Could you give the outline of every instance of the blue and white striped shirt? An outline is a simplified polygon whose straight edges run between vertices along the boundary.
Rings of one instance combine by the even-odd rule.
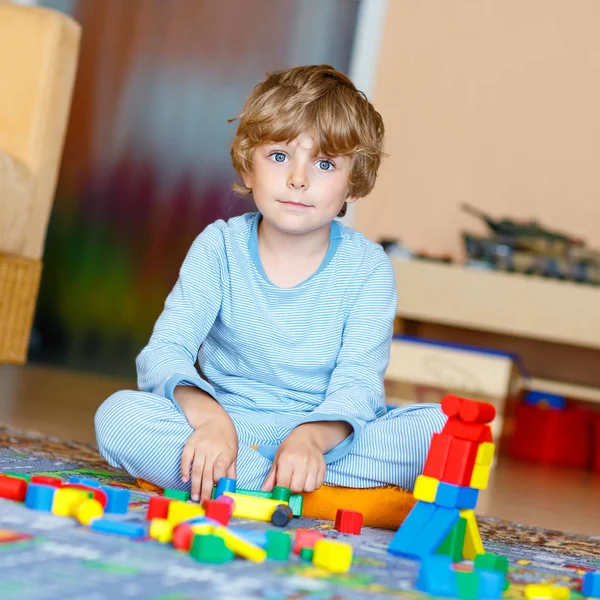
[[[228,411],[246,442],[258,444],[260,452],[269,459],[292,429],[302,423],[331,420],[349,422],[354,433],[326,455],[327,464],[346,455],[360,435],[363,426],[386,413],[383,379],[388,363],[397,300],[394,270],[383,249],[357,232],[335,221],[331,225],[330,246],[320,267],[311,277],[293,288],[281,289],[269,281],[259,259],[257,230],[261,215],[255,212],[209,225],[195,240],[181,268],[179,277],[156,323],[150,341],[137,358],[138,388],[172,399],[177,385],[194,385],[209,393]]]

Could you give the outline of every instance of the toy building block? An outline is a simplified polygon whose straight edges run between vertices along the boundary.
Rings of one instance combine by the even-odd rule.
[[[95,498],[91,498],[80,503],[77,507],[74,515],[80,523],[86,526],[89,526],[93,520],[104,517],[104,508]]]
[[[281,504],[277,506],[271,517],[271,523],[275,526],[279,527],[283,527],[289,523],[293,519],[293,514],[292,510],[288,505]]]
[[[70,476],[67,483],[71,484],[82,485],[87,487],[100,488],[100,482],[94,479],[75,476]]]
[[[450,448],[453,438],[448,435],[434,432],[423,470],[423,475],[439,480],[442,478],[448,457],[450,452]]]
[[[93,498],[99,502],[102,506],[104,510],[108,502],[108,498],[106,493],[102,490],[98,488],[94,488],[86,485],[80,484],[66,483],[61,486],[60,489],[74,489],[81,490],[89,492],[93,494]]]
[[[314,548],[316,542],[325,536],[323,533],[318,531],[306,529],[297,529],[293,545],[293,551],[295,554],[299,554],[300,550],[304,547]]]
[[[232,550],[227,547],[224,539],[215,535],[195,535],[192,544],[190,551],[190,555],[196,560],[200,562],[216,564],[222,564],[233,560],[234,554]]]
[[[508,561],[507,557],[491,553],[487,553],[483,554],[478,554],[474,560],[474,569],[482,571],[494,571],[503,573],[505,576],[508,572]]]
[[[170,499],[175,500],[182,502],[187,502],[190,498],[190,492],[186,490],[178,490],[169,488],[165,488],[163,492],[163,496]]]
[[[10,471],[4,473],[4,476],[7,476],[22,479],[29,483],[31,479],[30,475],[26,473],[22,473]]]
[[[419,536],[412,542],[411,547],[403,555],[411,558],[416,558],[420,559],[430,554],[434,554],[459,520],[460,517],[458,509],[441,507],[435,506],[435,511],[433,515],[422,530]]]
[[[124,488],[120,488],[113,486],[101,486],[101,490],[105,492],[107,496],[107,504],[105,508],[105,513],[122,514],[126,514],[128,511],[130,496],[130,491]]]
[[[478,593],[477,598],[484,598],[487,600],[498,600],[502,598],[503,592],[506,587],[507,580],[505,574],[498,571],[477,571],[478,585]]]
[[[192,528],[192,526],[184,522],[177,525],[173,528],[172,545],[178,550],[185,552],[189,552],[195,534]]]
[[[600,571],[590,571],[585,574],[583,582],[582,591],[583,596],[587,598],[600,598]]]
[[[479,445],[477,452],[475,463],[476,465],[485,466],[491,466],[495,452],[495,444],[491,442],[484,442]]]
[[[313,564],[328,571],[336,573],[345,573],[349,571],[352,563],[353,553],[353,549],[351,545],[334,540],[321,538],[317,540],[314,545]]]
[[[440,481],[434,501],[437,505],[450,508],[471,509],[476,507],[479,493],[479,490],[468,487],[459,486]]]
[[[175,526],[185,521],[191,520],[195,518],[205,516],[205,511],[201,506],[195,503],[189,503],[176,500],[172,500],[168,507],[167,520],[174,526]]]
[[[156,518],[161,518],[165,519],[168,517],[169,507],[170,503],[174,500],[161,496],[152,496],[149,500],[147,513],[146,520],[150,521]]]
[[[229,531],[245,539],[255,545],[266,550],[267,546],[267,531],[255,530],[251,530],[243,529],[235,527],[228,527]]]
[[[43,475],[33,475],[31,478],[31,483],[35,483],[47,485],[54,487],[61,487],[63,482],[60,478]]]
[[[57,490],[57,488],[43,484],[30,483],[27,488],[27,491],[25,499],[25,504],[28,508],[40,511],[49,512],[51,511],[53,502],[54,495]]]
[[[277,506],[284,504],[284,501],[247,496],[235,493],[224,492],[224,495],[231,497],[234,501],[234,507],[233,516],[235,517],[251,519],[270,522],[273,514]]]
[[[470,487],[477,490],[482,490],[487,489],[491,472],[491,465],[474,465],[473,470],[469,484]]]
[[[413,491],[413,495],[416,500],[419,500],[424,502],[435,503],[436,496],[438,492],[439,479],[424,475],[419,475],[416,479]]]
[[[279,499],[273,497],[273,493],[278,489],[277,485],[272,492],[257,490],[237,489],[236,494],[267,499]],[[300,494],[290,494],[289,505],[292,510],[294,517],[299,517],[302,515],[303,501],[303,496]],[[217,485],[213,488],[212,499],[216,498]],[[275,495],[283,494],[283,492],[279,492]],[[285,488],[278,488],[284,491]]]
[[[288,560],[291,548],[292,538],[289,534],[279,531],[270,530],[266,532],[267,545],[266,550],[268,559],[273,560],[284,561]]]
[[[236,493],[236,480],[234,479],[223,477],[225,478],[220,478],[218,482],[216,487],[215,498],[218,498],[226,492],[232,493]]]
[[[225,502],[221,502],[220,498],[215,500],[209,499],[205,500],[202,505],[205,511],[207,517],[212,519],[226,526],[229,522],[231,514],[231,506]]]
[[[565,586],[557,586],[549,584],[530,584],[525,585],[524,592],[525,597],[529,600],[533,600],[535,598],[547,598],[553,600],[568,600],[570,596],[570,589]]]
[[[388,552],[397,556],[402,556],[409,552],[413,543],[420,535],[428,521],[432,518],[436,510],[436,506],[432,504],[418,501],[402,523],[388,546]]]
[[[234,499],[228,496],[222,495],[221,496],[215,500],[228,506],[228,512],[230,517],[233,513],[235,504]]]
[[[467,423],[473,423],[484,424],[491,423],[495,417],[496,413],[495,407],[490,403],[473,400],[449,394],[444,397],[441,402],[442,411],[450,418],[456,418]]]
[[[258,546],[252,543],[243,537],[224,527],[215,527],[214,535],[223,538],[227,547],[237,555],[257,563],[262,563],[266,558],[266,551]]]
[[[467,423],[451,417],[444,426],[441,433],[457,438],[478,443],[485,442],[492,442],[493,438],[490,426],[488,425],[473,423]]]
[[[436,554],[449,556],[453,562],[460,562],[463,558],[463,550],[467,524],[466,519],[461,517],[447,536],[437,550]]]
[[[100,518],[92,521],[90,525],[90,529],[99,532],[116,535],[133,539],[140,539],[145,537],[146,531],[144,526],[133,523],[118,521],[104,518]]]
[[[419,573],[414,586],[420,591],[438,597],[458,598],[458,593],[457,580],[455,571],[452,569],[451,558],[447,556],[435,555],[431,555],[423,558],[421,562]]]
[[[289,505],[292,511],[294,517],[302,517],[303,502],[304,498],[302,494],[292,494],[290,497]]]
[[[314,549],[312,548],[305,547],[300,550],[299,556],[301,560],[308,562],[312,562],[314,554]]]
[[[22,502],[26,499],[28,484],[24,479],[12,477],[10,476],[0,475],[0,498],[4,498],[16,501]]]
[[[479,554],[484,554],[485,552],[481,538],[475,515],[473,509],[460,510],[460,517],[465,518],[467,522],[467,527],[465,537],[465,542],[463,550],[463,557],[468,560],[475,560],[475,557]]]
[[[479,577],[477,573],[472,571],[467,572],[457,572],[456,576],[458,592],[458,597],[461,600],[478,600],[479,596]]]
[[[441,479],[442,481],[460,486],[467,487],[470,485],[478,449],[478,444],[471,441],[456,438],[452,440],[450,449],[443,475]]]
[[[92,492],[77,489],[65,488],[58,488],[55,493],[51,511],[54,515],[69,517],[76,517],[78,507],[87,500],[93,498]]]
[[[362,513],[355,511],[340,509],[337,510],[335,522],[335,528],[338,532],[357,535],[361,533],[363,518]]]
[[[155,518],[150,521],[149,534],[150,537],[162,543],[169,543],[172,541],[174,528],[168,520],[164,518]]]
[[[289,504],[291,496],[291,492],[289,488],[279,486],[275,486],[271,493],[271,499],[280,501],[284,503]]]

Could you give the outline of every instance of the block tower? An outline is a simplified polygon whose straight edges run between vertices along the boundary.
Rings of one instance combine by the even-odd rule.
[[[448,395],[443,398],[441,406],[448,419],[442,431],[433,435],[423,472],[416,480],[413,494],[417,502],[391,541],[387,551],[392,554],[420,560],[436,553],[450,555],[454,561],[473,559],[479,554],[485,554],[473,509],[477,506],[479,491],[487,487],[495,446],[489,424],[495,416],[495,408],[491,404]]]

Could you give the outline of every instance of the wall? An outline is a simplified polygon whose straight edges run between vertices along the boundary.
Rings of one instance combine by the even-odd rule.
[[[549,227],[565,229],[600,247],[600,178],[597,171],[600,152],[600,46],[600,2],[593,0],[566,2],[562,0],[394,0],[389,3],[373,100],[383,116],[387,127],[386,151],[391,155],[384,161],[374,193],[357,204],[354,225],[372,239],[397,236],[416,249],[460,255],[460,230],[486,231],[477,220],[459,209],[463,202],[471,203],[497,216],[506,215],[526,219],[534,216]]]

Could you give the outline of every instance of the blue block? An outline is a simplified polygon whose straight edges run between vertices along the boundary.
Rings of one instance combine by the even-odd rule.
[[[479,490],[473,488],[460,486],[444,482],[440,482],[438,488],[435,499],[435,504],[448,508],[471,509],[475,508],[478,500]]]
[[[267,540],[266,531],[258,531],[260,530],[253,531],[232,527],[228,527],[229,530],[237,535],[261,548],[266,549],[267,545]]]
[[[478,597],[488,600],[497,600],[501,598],[504,590],[504,586],[506,578],[504,573],[496,571],[478,571]]]
[[[144,526],[134,523],[116,521],[108,519],[100,518],[92,521],[89,527],[93,530],[99,532],[117,535],[133,539],[138,539],[146,537],[146,530]]]
[[[402,556],[409,552],[415,539],[417,538],[429,520],[435,513],[437,507],[433,504],[418,501],[399,528],[388,546],[388,552],[397,556]]]
[[[438,548],[460,518],[459,510],[454,508],[447,508],[434,505],[436,509],[434,513],[417,537],[406,550],[402,555],[412,558],[421,559],[431,554],[435,554]]]
[[[216,492],[215,495],[215,499],[223,495],[225,492],[234,493],[236,492],[236,480],[229,478],[224,477],[226,478],[221,478],[217,484]]]
[[[96,480],[88,478],[73,476],[68,479],[68,483],[83,485],[88,486],[86,487],[100,488],[100,482]]]
[[[25,504],[28,508],[40,511],[45,511],[50,512],[52,508],[53,498],[57,488],[44,484],[29,483],[26,494]]]
[[[450,557],[443,555],[428,555],[422,561],[418,577],[415,584],[416,588],[421,591],[437,597],[447,597],[458,598],[457,578],[455,572],[452,568],[452,562]]]
[[[582,591],[583,596],[587,598],[600,598],[600,571],[592,571],[585,574],[584,579]]]
[[[121,514],[126,514],[128,511],[130,496],[130,491],[126,489],[109,486],[102,486],[99,488],[107,494],[107,503],[104,513]]]

